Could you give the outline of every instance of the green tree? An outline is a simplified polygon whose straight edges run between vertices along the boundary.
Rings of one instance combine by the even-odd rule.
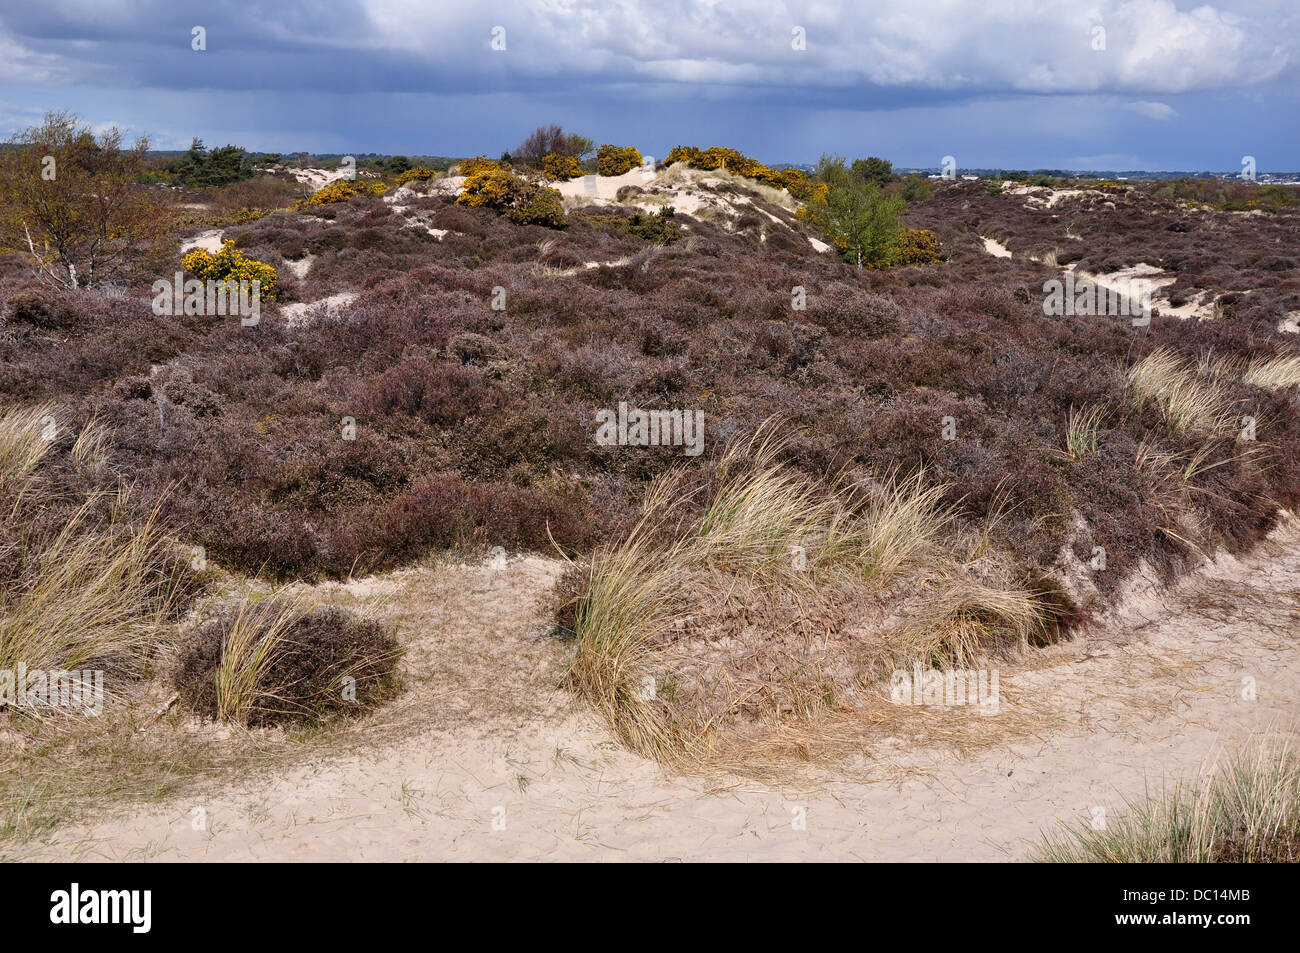
[[[859,159],[854,161],[851,167],[852,171],[866,181],[882,187],[890,183],[893,178],[892,162],[878,157],[869,157],[865,160]]]
[[[124,270],[132,242],[157,235],[162,220],[148,192],[132,184],[144,172],[148,141],[142,137],[132,147],[123,147],[121,134],[115,127],[96,135],[68,112],[48,113],[40,124],[15,135],[0,153],[0,247],[27,250],[40,276],[49,283],[69,287],[89,287]]]
[[[195,188],[224,186],[251,178],[253,174],[254,159],[242,148],[230,144],[208,151],[201,140],[196,138],[187,153],[173,162],[169,169],[181,184]]]
[[[854,262],[860,267],[887,263],[897,247],[902,231],[901,215],[906,204],[902,197],[885,195],[877,184],[866,180],[846,166],[843,157],[822,156],[815,176],[827,186],[826,195],[811,200],[806,207],[806,216],[829,236],[847,261]]]
[[[511,152],[512,161],[516,164],[532,168],[539,168],[545,156],[550,154],[575,157],[581,159],[591,154],[595,149],[594,140],[574,133],[565,133],[560,124],[551,124],[547,126],[539,126],[515,149]]]

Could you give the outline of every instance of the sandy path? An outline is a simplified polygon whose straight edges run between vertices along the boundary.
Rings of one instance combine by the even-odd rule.
[[[494,573],[487,566],[417,570],[351,585],[352,596],[382,595],[409,609],[407,665],[419,676],[400,709],[428,721],[429,728],[240,785],[127,812],[89,827],[64,831],[38,853],[45,858],[203,860],[432,860],[447,859],[714,860],[993,860],[1022,858],[1041,831],[1086,817],[1098,806],[1111,811],[1166,778],[1192,776],[1215,750],[1260,730],[1293,730],[1300,686],[1300,534],[1284,529],[1246,561],[1224,557],[1159,600],[1133,601],[1126,617],[1002,671],[1003,695],[1032,699],[1041,712],[1030,732],[962,759],[948,750],[882,742],[869,759],[835,769],[830,777],[778,788],[752,780],[675,778],[617,747],[598,722],[555,685],[564,663],[563,648],[546,638],[534,598],[555,580],[557,564],[530,556]],[[192,830],[193,812],[206,811],[206,830]],[[1257,684],[1257,700],[1242,698],[1247,677]]]

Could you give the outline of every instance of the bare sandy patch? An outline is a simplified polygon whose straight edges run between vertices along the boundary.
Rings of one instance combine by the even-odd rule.
[[[213,254],[220,252],[224,230],[220,229],[210,229],[202,232],[181,244],[181,252],[185,253],[197,249],[203,249]]]
[[[994,239],[982,236],[980,236],[984,246],[984,250],[989,254],[1001,258],[1012,258],[1012,253],[1004,245]]]
[[[353,292],[340,292],[312,302],[300,302],[283,305],[280,309],[280,313],[291,327],[300,325],[307,322],[312,316],[340,310],[356,300],[357,294]]]

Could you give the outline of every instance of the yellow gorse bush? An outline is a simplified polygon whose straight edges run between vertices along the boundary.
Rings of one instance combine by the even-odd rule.
[[[639,150],[632,146],[620,147],[610,144],[606,144],[601,146],[597,152],[597,164],[599,174],[603,176],[615,176],[624,174],[641,165],[644,159]]]
[[[562,229],[567,225],[559,192],[553,189],[539,186],[514,174],[504,167],[495,164],[477,172],[466,179],[462,193],[457,197],[457,203],[476,208],[488,208],[507,214],[516,224],[533,224]]]
[[[420,166],[406,170],[397,176],[396,185],[400,187],[413,180],[426,180],[431,178],[436,175],[436,171]]]
[[[233,240],[225,239],[220,250],[215,256],[203,248],[194,249],[182,257],[182,266],[202,281],[238,281],[260,282],[261,301],[270,301],[274,299],[278,280],[278,272],[273,266],[246,257],[235,247]]]
[[[340,179],[323,187],[308,198],[296,203],[292,208],[299,209],[315,207],[348,200],[359,195],[383,196],[388,190],[388,186],[381,182],[360,182]]]
[[[489,159],[484,156],[480,156],[462,160],[457,164],[459,173],[464,176],[471,177],[481,173],[494,170],[508,172],[508,168],[500,162]]]
[[[826,188],[825,184],[813,183],[805,173],[796,169],[786,169],[778,170],[767,166],[733,149],[725,147],[711,147],[703,150],[693,146],[676,146],[666,158],[665,163],[669,165],[682,161],[692,168],[708,171],[722,169],[743,177],[750,178],[776,188],[785,188],[795,197],[804,201],[816,200],[818,196],[825,198]]]
[[[542,164],[543,173],[547,179],[565,181],[579,177],[584,174],[579,161],[577,157],[570,155],[549,154],[543,157]]]
[[[528,191],[527,182],[503,167],[495,165],[480,169],[466,178],[462,192],[457,199],[457,203],[473,207],[484,207],[499,210],[505,210],[513,207],[521,200],[525,198]]]

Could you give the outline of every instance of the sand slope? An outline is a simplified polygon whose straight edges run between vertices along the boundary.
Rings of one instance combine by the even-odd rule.
[[[1020,860],[1043,829],[1122,806],[1122,799],[1170,777],[1194,775],[1216,748],[1264,730],[1291,731],[1300,691],[1300,536],[1286,528],[1247,560],[1224,557],[1165,596],[1129,600],[1126,616],[1002,671],[1003,694],[1020,698],[1033,713],[1032,726],[964,760],[943,747],[918,748],[881,738],[871,756],[808,780],[775,786],[751,780],[667,776],[657,767],[618,748],[598,722],[558,686],[566,649],[547,637],[539,603],[561,566],[537,557],[513,559],[503,571],[487,565],[417,569],[337,588],[358,601],[380,596],[405,619],[409,692],[382,717],[397,727],[393,738],[219,790],[215,788],[62,833],[37,851],[42,858],[206,860],[831,860]],[[196,806],[207,812],[207,830],[191,829]],[[1243,699],[1245,678],[1256,680],[1258,699]]]

